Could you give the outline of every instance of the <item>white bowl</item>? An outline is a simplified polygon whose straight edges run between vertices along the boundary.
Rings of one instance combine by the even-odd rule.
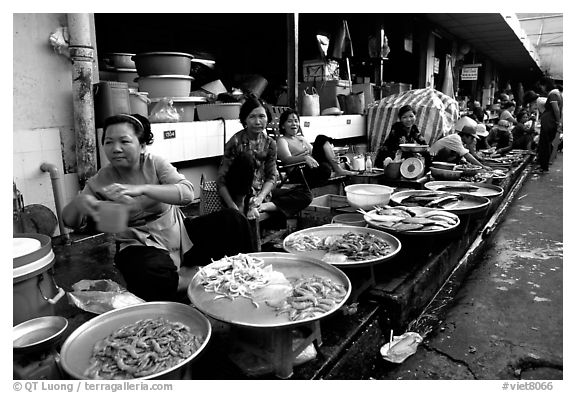
[[[351,206],[357,208],[357,209],[372,210],[375,205],[383,206],[389,203],[391,195],[394,190],[393,188],[387,186],[376,184],[355,184],[346,186],[345,189],[347,199]]]

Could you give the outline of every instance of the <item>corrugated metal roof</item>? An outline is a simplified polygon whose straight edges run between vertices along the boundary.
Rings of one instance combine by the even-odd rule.
[[[516,69],[530,71],[540,70],[538,54],[530,51],[532,46],[527,37],[522,32],[515,16],[508,17],[498,13],[434,13],[432,14],[425,14],[426,18],[458,39],[471,45],[477,53],[481,53],[489,58],[500,67],[506,69]]]

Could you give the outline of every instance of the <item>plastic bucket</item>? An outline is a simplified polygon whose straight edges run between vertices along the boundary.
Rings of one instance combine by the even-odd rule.
[[[13,234],[13,326],[25,321],[42,316],[54,315],[54,306],[65,293],[62,288],[58,287],[54,281],[52,268],[54,264],[54,254],[51,247],[51,238],[45,235],[24,233],[24,234]]]
[[[148,118],[148,106],[150,102],[147,92],[139,92],[135,89],[130,89],[129,93],[130,103],[130,114],[139,114],[147,118]]]
[[[334,224],[341,224],[360,227],[365,227],[367,224],[363,217],[363,215],[359,213],[343,213],[345,214],[340,214],[333,217],[332,222]]]
[[[107,117],[123,113],[131,113],[129,88],[127,83],[123,82],[102,81],[102,82],[96,84],[94,88],[95,120],[97,128],[102,128],[105,120]]]

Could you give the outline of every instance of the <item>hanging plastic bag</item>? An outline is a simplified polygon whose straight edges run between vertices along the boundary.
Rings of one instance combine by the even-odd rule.
[[[163,98],[157,102],[152,109],[149,119],[150,123],[161,123],[180,122],[180,115],[177,110],[173,105],[173,101],[168,98]]]
[[[307,88],[303,91],[302,104],[302,116],[320,116],[320,98],[315,88],[311,86],[311,93],[309,93]]]
[[[127,290],[114,281],[107,279],[99,280],[82,280],[72,285],[73,291],[67,293],[70,303],[83,310],[97,314],[101,314],[108,311],[121,308],[140,303],[144,303],[144,301]]]

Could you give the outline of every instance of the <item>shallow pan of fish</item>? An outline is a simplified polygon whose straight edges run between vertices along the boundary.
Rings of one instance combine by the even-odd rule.
[[[492,184],[467,182],[451,181],[431,181],[424,184],[425,188],[432,191],[442,191],[454,193],[464,193],[491,198],[497,197],[503,194],[503,188]]]
[[[202,284],[202,276],[198,272],[194,277],[188,289],[188,296],[194,306],[203,313],[220,321],[239,326],[255,328],[282,328],[307,323],[324,318],[333,313],[345,304],[351,292],[351,283],[348,277],[339,269],[331,265],[306,256],[286,253],[262,252],[245,254],[264,261],[264,267],[271,266],[272,270],[282,273],[286,279],[292,282],[303,279],[319,277],[343,288],[343,294],[331,309],[316,315],[295,321],[291,320],[289,313],[279,313],[276,307],[272,307],[264,301],[254,303],[252,299],[240,296],[233,299],[225,298],[214,292],[207,291]],[[207,268],[219,262],[215,262],[206,266]]]
[[[480,212],[488,208],[491,202],[488,198],[465,193],[460,194],[437,191],[423,190],[410,190],[406,191],[400,191],[391,195],[391,205],[397,205],[410,206],[404,201],[410,197],[420,197],[425,199],[427,198],[431,201],[453,195],[459,195],[458,199],[455,199],[437,208],[460,215],[470,214]],[[415,207],[426,207],[421,204],[418,205],[414,204]]]

